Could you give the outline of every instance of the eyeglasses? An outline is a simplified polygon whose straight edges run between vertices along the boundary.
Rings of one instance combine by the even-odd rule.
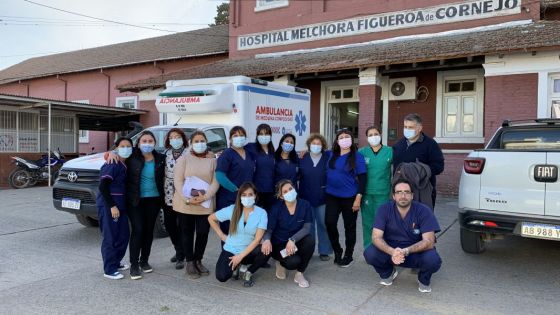
[[[406,196],[408,197],[412,195],[412,192],[410,191],[395,191],[394,194],[398,196]]]

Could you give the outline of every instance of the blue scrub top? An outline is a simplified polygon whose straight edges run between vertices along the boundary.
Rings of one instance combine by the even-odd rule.
[[[238,187],[245,182],[252,182],[255,169],[255,164],[251,157],[250,153],[246,150],[246,157],[244,160],[233,148],[227,148],[220,156],[217,161],[216,171],[222,172],[227,176],[230,181]],[[235,203],[237,192],[232,192],[222,187],[220,187],[217,194],[217,208],[222,208]]]
[[[268,218],[268,229],[272,231],[271,240],[272,244],[284,244],[295,234],[302,229],[304,224],[313,222],[311,205],[306,200],[297,198],[296,209],[293,215],[290,214],[286,206],[285,202],[279,202],[274,204],[270,211]]]
[[[297,162],[293,162],[289,159],[285,160],[281,159],[276,161],[275,167],[274,178],[274,186],[279,182],[284,179],[288,179],[295,185],[297,185],[298,163]]]
[[[159,197],[159,192],[156,185],[155,174],[155,160],[150,161],[145,161],[141,172],[140,185],[140,198],[154,197]]]
[[[245,225],[243,215],[241,216],[237,226],[237,230],[235,234],[228,234],[223,249],[235,255],[236,255],[244,251],[255,238],[256,233],[258,229],[266,230],[268,222],[267,218],[267,214],[265,210],[255,205],[253,210],[248,217],[247,223]],[[234,209],[234,204],[220,210],[215,213],[216,218],[221,222],[230,221],[232,217]]]
[[[110,163],[112,164],[105,163],[102,167],[100,171],[100,179],[108,178],[111,179],[111,183],[109,187],[110,192],[113,199],[120,211],[125,211],[126,209],[125,195],[126,187],[126,176],[127,168],[125,164],[119,161],[118,163]],[[98,206],[106,207],[108,208],[102,195],[98,193],[96,198],[96,202]]]
[[[253,182],[257,188],[260,193],[269,193],[274,192],[274,179],[275,163],[274,152],[268,152],[268,154],[263,151],[257,149],[261,145],[257,143],[250,143],[245,146],[246,151],[250,153],[253,160],[255,164],[255,171],[253,177]]]
[[[384,239],[389,246],[404,248],[412,245],[422,240],[422,234],[428,232],[432,232],[436,233],[440,231],[440,227],[431,209],[419,202],[413,201],[409,211],[403,220],[400,215],[395,201],[391,201],[382,205],[378,208],[373,227],[384,231]]]
[[[357,175],[365,174],[367,171],[365,160],[362,154],[356,151],[355,156],[355,166],[354,170],[348,170],[346,163],[349,153],[342,155],[336,160],[334,169],[328,166],[333,155],[331,155],[327,164],[327,179],[326,192],[331,195],[342,198],[350,198],[355,196],[358,192],[358,186]]]
[[[303,158],[300,159],[299,164],[299,187],[298,192],[300,197],[308,201],[312,207],[316,207],[325,204],[325,196],[327,164],[330,152],[324,152],[316,166],[313,165],[313,162],[309,153],[305,154]]]

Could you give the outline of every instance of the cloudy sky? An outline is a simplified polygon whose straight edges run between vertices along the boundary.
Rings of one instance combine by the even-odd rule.
[[[0,70],[27,59],[44,55],[93,47],[170,34],[168,31],[185,31],[203,28],[214,21],[217,6],[225,1],[221,0],[60,0],[0,0]],[[119,25],[68,13],[30,3],[30,1],[59,9],[103,19],[141,26],[145,28]],[[167,31],[151,30],[146,28],[154,28]]]

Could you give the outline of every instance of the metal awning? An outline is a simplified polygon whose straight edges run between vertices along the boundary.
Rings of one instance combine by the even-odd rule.
[[[5,94],[0,94],[0,105],[10,106],[21,109],[31,108],[38,109],[47,113],[50,104],[51,110],[57,110],[75,114],[78,119],[80,130],[115,131],[121,131],[130,129],[128,122],[133,121],[138,122],[141,115],[149,112],[145,110],[130,109],[108,106],[70,102],[46,99]]]

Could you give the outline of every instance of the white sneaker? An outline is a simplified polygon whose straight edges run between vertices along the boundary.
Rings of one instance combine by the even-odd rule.
[[[118,271],[124,271],[129,269],[130,267],[129,265],[124,263],[120,263],[119,268],[118,266]]]
[[[395,269],[393,269],[393,272],[389,277],[385,279],[381,279],[380,284],[387,286],[388,286],[392,285],[393,281],[398,275],[398,271]]]
[[[121,273],[117,271],[118,272],[116,272],[112,274],[104,274],[104,278],[105,277],[109,279],[115,280],[122,279],[124,277]]]
[[[286,270],[277,260],[276,265],[276,270],[275,274],[278,279],[282,280],[286,279]]]
[[[418,282],[418,290],[422,293],[429,293],[431,292],[431,288],[430,285],[426,285],[422,284],[419,280]]]
[[[294,277],[294,282],[296,282],[300,288],[308,288],[309,286],[309,282],[305,279],[304,275],[300,272],[296,272],[295,276]]]

